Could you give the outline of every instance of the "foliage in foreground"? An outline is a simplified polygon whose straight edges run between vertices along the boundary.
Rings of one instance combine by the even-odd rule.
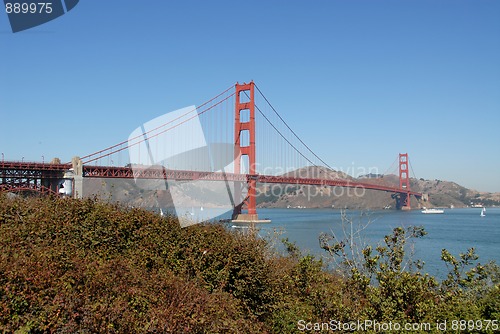
[[[396,229],[385,240],[386,244],[373,251],[367,248],[359,265],[343,267],[345,275],[327,271],[322,262],[308,255],[304,257],[293,244],[286,243],[290,255],[281,256],[272,252],[267,242],[254,236],[232,233],[219,224],[197,225],[182,229],[173,217],[166,218],[138,209],[129,209],[91,199],[79,200],[54,198],[12,199],[0,196],[0,332],[72,332],[241,333],[296,333],[298,320],[317,322],[363,320],[418,322],[448,319],[500,319],[499,269],[493,265],[469,267],[476,258],[472,251],[457,259],[443,250],[443,258],[450,267],[450,276],[442,283],[417,271],[403,270],[404,245],[409,233],[420,233],[418,229],[411,231]],[[336,240],[329,240],[332,252],[336,245]]]

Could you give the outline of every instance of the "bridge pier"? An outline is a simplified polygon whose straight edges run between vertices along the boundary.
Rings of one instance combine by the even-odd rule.
[[[401,193],[400,196],[400,201],[401,205],[400,209],[404,211],[408,211],[411,210],[410,200],[410,196],[412,196],[408,193]]]
[[[73,180],[73,186],[72,188],[73,198],[83,198],[83,165],[81,159],[77,156],[76,156],[72,158]]]
[[[399,210],[407,211],[411,210],[411,207],[408,202],[408,199],[410,195],[405,193],[398,193],[400,192],[392,194],[392,198],[396,200],[396,209]]]
[[[40,179],[40,183],[42,187],[48,189],[52,192],[54,193],[58,193],[60,184],[61,184],[61,179],[59,175],[51,175],[49,176],[44,176]]]

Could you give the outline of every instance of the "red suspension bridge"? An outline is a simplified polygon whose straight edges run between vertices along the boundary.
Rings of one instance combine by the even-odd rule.
[[[250,82],[233,86],[198,107],[185,108],[167,118],[159,118],[140,127],[127,140],[66,163],[45,163],[10,161],[0,161],[0,191],[34,191],[58,194],[62,192],[77,197],[83,196],[83,178],[142,179],[186,181],[200,180],[230,182],[234,184],[235,199],[241,199],[234,202],[233,220],[258,221],[256,198],[259,184],[285,184],[342,187],[376,190],[391,193],[400,209],[407,210],[411,208],[411,196],[421,199],[424,194],[410,190],[409,162],[407,153],[400,153],[398,159],[399,187],[377,183],[361,182],[355,179],[340,178],[329,165],[311,150],[289,126],[254,83]],[[206,158],[207,153],[213,157]]]

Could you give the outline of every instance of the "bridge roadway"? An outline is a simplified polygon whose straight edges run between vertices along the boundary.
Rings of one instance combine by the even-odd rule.
[[[161,166],[155,166],[144,168],[142,166],[128,167],[100,166],[95,166],[83,165],[83,177],[96,178],[114,178],[131,179],[135,178],[144,179],[166,179],[182,181],[195,180],[216,181],[246,182],[254,177],[258,183],[279,184],[289,184],[323,186],[355,188],[359,188],[411,195],[420,198],[422,193],[412,191],[408,191],[399,188],[377,184],[340,179],[312,178],[303,178],[284,176],[258,175],[253,175],[217,172],[208,172],[181,170],[172,170],[166,169]],[[16,179],[23,180],[63,177],[64,173],[68,171],[72,168],[72,164],[56,164],[29,162],[0,162],[0,176],[3,187],[8,189],[6,183]],[[27,186],[33,189],[33,184],[27,182]]]
[[[152,179],[166,179],[182,181],[202,180],[209,181],[218,181],[245,182],[254,177],[258,183],[279,184],[289,184],[342,187],[353,188],[361,188],[396,193],[408,193],[407,191],[394,187],[355,181],[339,179],[311,178],[301,178],[281,176],[261,175],[255,175],[215,172],[208,172],[181,170],[171,170],[163,168],[161,166],[146,168],[134,167],[136,168],[101,166],[84,166],[83,171],[85,177],[112,178],[129,178]],[[418,197],[422,196],[420,192],[410,191],[409,194]]]

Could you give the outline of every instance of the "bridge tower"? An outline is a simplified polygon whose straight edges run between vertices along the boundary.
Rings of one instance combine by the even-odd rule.
[[[409,162],[407,153],[399,153],[399,177],[400,183],[399,187],[401,191],[400,194],[400,208],[403,210],[411,210],[410,199],[410,183],[408,166]]]
[[[246,156],[248,160],[249,169],[247,179],[247,194],[245,199],[240,203],[235,203],[233,213],[233,222],[265,222],[258,219],[256,207],[256,184],[257,180],[256,163],[255,126],[255,107],[254,90],[255,86],[253,80],[249,83],[237,84],[235,86],[236,93],[235,100],[235,131],[234,174],[241,174],[242,158]],[[235,182],[235,200],[238,201],[242,198],[241,193],[241,182]],[[243,205],[246,205],[248,213],[243,215],[242,211]]]

